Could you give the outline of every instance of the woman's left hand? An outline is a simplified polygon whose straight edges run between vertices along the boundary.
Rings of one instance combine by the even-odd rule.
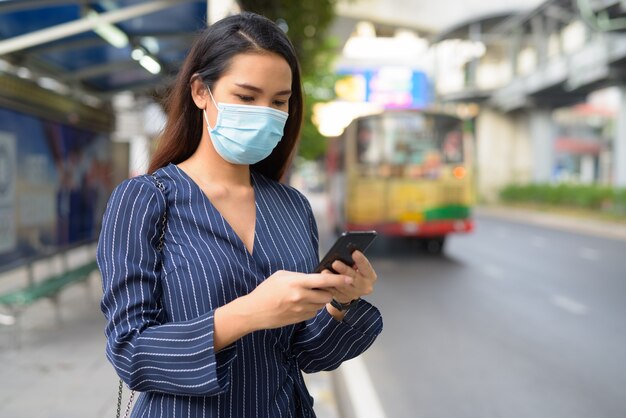
[[[329,289],[332,292],[334,299],[341,303],[346,303],[372,293],[377,277],[376,273],[369,261],[361,251],[356,251],[351,254],[356,265],[350,266],[338,260],[332,263],[332,267],[337,273],[349,276],[355,278],[352,284]]]

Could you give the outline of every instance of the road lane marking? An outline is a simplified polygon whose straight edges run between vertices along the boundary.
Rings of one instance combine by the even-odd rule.
[[[588,307],[583,304],[565,296],[561,295],[554,295],[551,300],[552,304],[570,313],[577,315],[583,315],[587,313]]]
[[[579,249],[578,254],[581,258],[592,261],[596,261],[600,259],[600,254],[598,250],[591,248],[585,247]]]
[[[354,418],[386,418],[383,408],[368,372],[361,357],[357,357],[350,360],[343,362],[340,368],[342,377],[343,377],[354,413]]]

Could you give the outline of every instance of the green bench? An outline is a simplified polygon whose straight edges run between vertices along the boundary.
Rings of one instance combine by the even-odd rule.
[[[27,263],[29,279],[25,285],[10,289],[0,293],[0,303],[10,314],[14,318],[15,334],[15,344],[19,345],[20,322],[21,316],[26,308],[41,299],[49,299],[54,303],[57,315],[57,321],[61,320],[59,308],[58,296],[63,289],[70,285],[81,282],[86,282],[92,273],[98,270],[97,262],[92,259],[72,267],[68,267],[67,254],[68,250],[64,250],[61,255],[65,257],[63,271],[54,273],[37,280],[34,279],[33,268],[33,264],[47,258],[58,257],[59,253],[46,257],[41,257],[31,260]]]
[[[10,291],[4,294],[0,294],[0,304],[4,305],[11,309],[28,305],[44,297],[53,297],[66,286],[73,283],[88,279],[90,273],[97,269],[97,263],[94,261],[67,272],[56,275],[39,282],[30,284],[23,288]]]

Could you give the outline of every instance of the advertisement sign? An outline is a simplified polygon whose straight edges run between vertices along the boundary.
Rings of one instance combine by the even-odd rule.
[[[95,239],[99,231],[102,216],[111,188],[111,144],[107,135],[37,117],[8,109],[0,108],[0,237],[0,264],[20,258],[32,256],[78,242]]]
[[[340,78],[337,82],[335,88],[338,99],[348,101],[374,103],[390,109],[421,109],[427,107],[432,102],[432,88],[425,73],[408,67],[382,67],[374,69],[344,68],[339,71]]]

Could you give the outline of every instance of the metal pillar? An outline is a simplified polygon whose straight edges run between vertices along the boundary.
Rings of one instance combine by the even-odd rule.
[[[508,58],[510,63],[511,69],[511,77],[514,78],[518,76],[518,67],[519,55],[522,48],[522,41],[523,33],[519,30],[514,30],[508,42]]]
[[[473,57],[467,64],[467,71],[465,83],[465,86],[469,88],[473,88],[477,87],[477,74],[479,63],[480,57]],[[469,28],[469,37],[470,41],[475,42],[482,42],[482,28],[480,23],[472,23]]]
[[[618,110],[616,122],[616,131],[614,140],[613,153],[614,179],[613,183],[615,187],[626,187],[626,85],[619,86],[620,96],[620,104]]]
[[[532,150],[533,160],[533,181],[536,183],[546,183],[551,181],[554,161],[554,124],[552,118],[552,109],[542,108],[530,110],[530,124],[529,129],[531,137],[533,152]]]
[[[541,15],[535,15],[531,20],[532,35],[534,40],[534,47],[536,51],[537,57],[537,69],[545,67],[547,62],[547,56],[548,34],[546,33],[545,26],[544,17]]]

